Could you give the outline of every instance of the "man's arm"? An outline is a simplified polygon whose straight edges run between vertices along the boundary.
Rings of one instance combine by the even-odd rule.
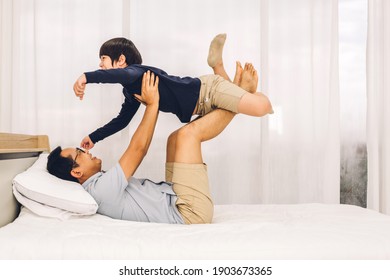
[[[120,159],[119,163],[127,179],[129,179],[135,172],[145,156],[146,155],[152,139],[158,115],[159,100],[158,83],[158,77],[156,77],[148,71],[148,72],[143,75],[141,95],[135,95],[137,99],[144,103],[146,107],[143,117],[132,138],[128,147]]]

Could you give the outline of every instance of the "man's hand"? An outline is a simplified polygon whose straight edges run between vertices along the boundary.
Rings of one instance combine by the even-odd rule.
[[[159,105],[159,92],[158,90],[159,78],[152,73],[149,70],[143,74],[142,87],[141,91],[141,95],[135,94],[134,95],[134,96],[138,101],[147,106],[155,104]]]
[[[85,148],[83,149],[89,150],[93,148],[94,147],[94,143],[92,141],[89,136],[85,136],[87,137],[84,137],[80,145],[80,147]]]
[[[86,81],[87,82],[85,74],[82,74],[76,81],[74,84],[73,89],[76,96],[77,97],[81,100],[83,100],[84,93],[86,85]]]

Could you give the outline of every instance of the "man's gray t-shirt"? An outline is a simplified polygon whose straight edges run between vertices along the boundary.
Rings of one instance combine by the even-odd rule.
[[[171,185],[165,182],[155,183],[146,179],[137,179],[132,177],[127,181],[119,162],[115,166],[106,172],[99,172],[88,179],[82,185],[87,192],[94,198],[98,205],[97,213],[117,219],[146,222],[170,223],[185,224],[176,206],[177,197],[173,190]]]

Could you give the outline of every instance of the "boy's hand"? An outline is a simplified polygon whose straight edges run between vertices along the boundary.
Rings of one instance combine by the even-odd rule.
[[[134,95],[134,96],[138,101],[147,106],[148,105],[159,104],[159,93],[158,88],[159,78],[152,73],[148,70],[147,72],[143,74],[142,87],[141,91],[141,95],[135,94]]]
[[[94,143],[91,140],[89,136],[85,136],[87,137],[84,137],[80,145],[80,147],[81,147],[88,150],[92,149],[94,147]]]
[[[73,89],[76,96],[77,97],[81,100],[83,100],[84,93],[86,85],[86,81],[87,82],[85,74],[82,74],[76,81],[74,84]]]

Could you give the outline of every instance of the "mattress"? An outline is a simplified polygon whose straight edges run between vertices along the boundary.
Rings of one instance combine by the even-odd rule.
[[[213,224],[193,225],[179,225],[148,223],[115,220],[98,214],[82,217],[73,217],[65,221],[37,216],[24,207],[18,218],[12,223],[0,229],[0,259],[119,259],[133,259],[144,260],[153,259],[180,260],[203,259],[262,259],[285,260],[296,259],[300,260],[315,259],[319,260],[336,259],[390,259],[390,217],[358,206],[317,204],[278,205],[216,205]]]

